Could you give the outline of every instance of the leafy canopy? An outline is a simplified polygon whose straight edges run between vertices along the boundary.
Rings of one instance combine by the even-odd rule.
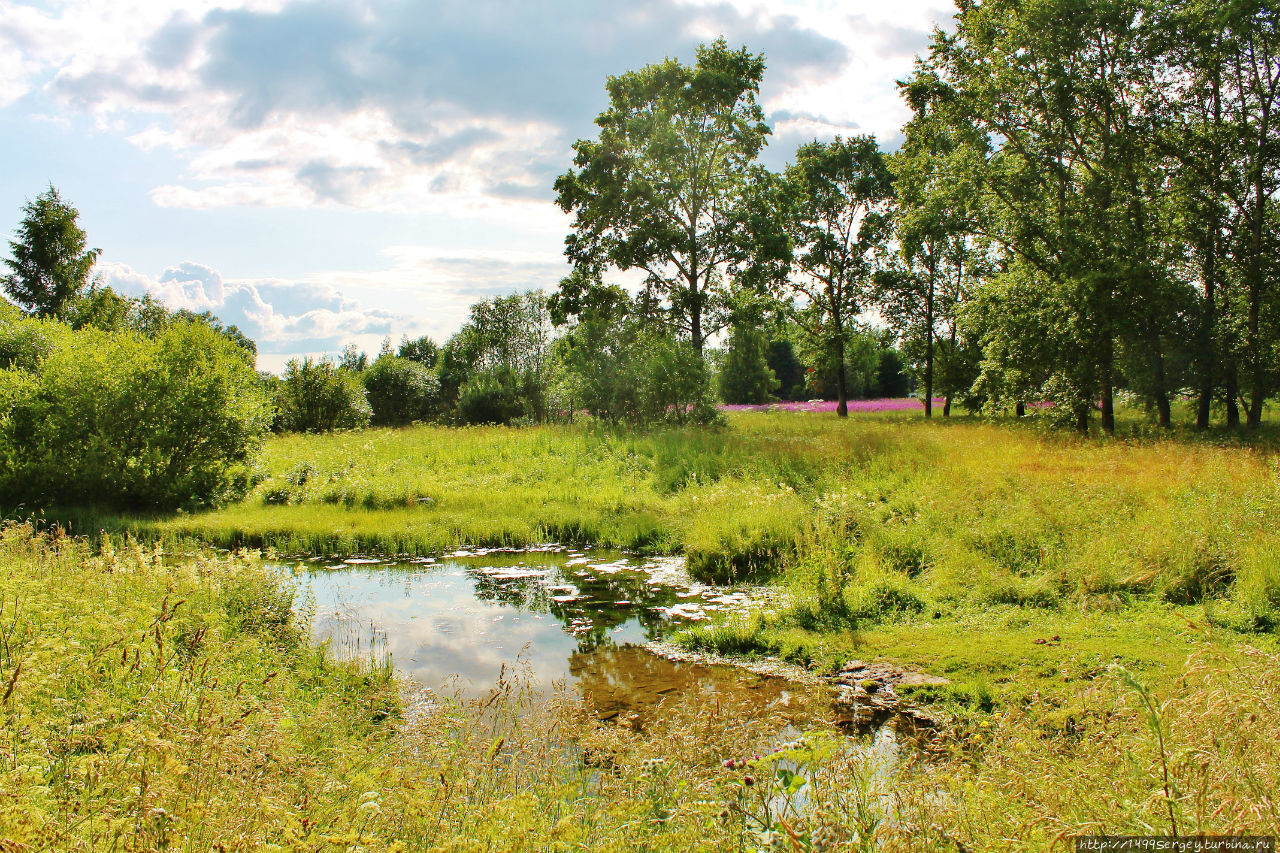
[[[670,319],[700,353],[706,338],[719,326],[718,311],[725,279],[746,262],[750,253],[743,232],[750,217],[749,190],[754,164],[770,133],[757,99],[765,65],[762,57],[743,48],[732,51],[723,39],[699,47],[695,66],[689,67],[673,59],[607,79],[610,107],[598,116],[599,139],[576,141],[574,167],[555,182],[560,208],[575,215],[572,233],[566,238],[566,254],[577,269],[595,278],[605,268],[645,270],[647,289],[668,303]]]

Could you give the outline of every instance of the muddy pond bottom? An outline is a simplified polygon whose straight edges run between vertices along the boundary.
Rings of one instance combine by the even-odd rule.
[[[403,562],[362,559],[313,559],[296,564],[314,598],[313,632],[338,655],[389,656],[395,667],[419,685],[440,695],[472,698],[485,695],[501,677],[546,695],[561,687],[577,690],[601,718],[640,721],[657,707],[670,702],[724,702],[806,718],[812,703],[802,689],[784,680],[756,675],[733,667],[672,662],[648,653],[641,646],[678,626],[710,618],[717,613],[741,611],[763,600],[762,590],[715,587],[692,582],[679,558],[640,558],[612,552],[567,550],[551,546],[535,550],[473,550]]]

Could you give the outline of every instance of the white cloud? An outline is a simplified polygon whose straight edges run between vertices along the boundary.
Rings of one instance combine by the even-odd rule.
[[[0,0],[0,18],[16,22],[0,30],[17,60],[0,60],[0,78],[23,92],[37,85],[63,106],[95,116],[99,127],[124,135],[144,150],[170,150],[187,164],[186,174],[153,189],[152,198],[158,205],[201,209],[230,206],[345,207],[398,213],[447,212],[518,217],[551,200],[553,178],[568,165],[573,136],[592,132],[590,120],[603,105],[605,77],[673,54],[687,58],[696,42],[723,34],[771,55],[770,79],[786,85],[830,76],[845,60],[845,47],[791,17],[740,9],[725,1],[692,5],[680,0],[552,0],[540,5],[478,0],[463,7],[444,2],[408,3],[386,0],[355,5],[327,0],[189,0],[180,4],[131,0],[68,0],[55,14]]]
[[[193,262],[182,262],[153,277],[116,262],[98,266],[106,283],[120,292],[137,297],[148,293],[171,308],[211,312],[228,325],[235,325],[258,343],[260,368],[278,371],[291,357],[335,355],[349,342],[373,354],[386,336],[397,342],[401,337],[428,334],[438,341],[446,340],[466,319],[470,304],[491,296],[529,289],[552,289],[567,270],[560,256],[518,251],[451,251],[418,246],[396,246],[383,251],[390,263],[385,269],[360,272],[321,272],[299,280],[261,279],[224,279],[215,269]],[[368,307],[374,304],[397,305],[394,311]]]

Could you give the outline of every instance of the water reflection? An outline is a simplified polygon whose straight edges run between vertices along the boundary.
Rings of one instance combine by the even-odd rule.
[[[440,559],[396,563],[371,560],[314,561],[300,565],[315,597],[314,633],[340,654],[365,654],[387,650],[398,669],[426,688],[475,697],[483,694],[505,669],[520,669],[533,687],[549,693],[559,682],[573,683],[604,716],[615,716],[623,707],[658,703],[674,692],[760,689],[763,703],[770,706],[783,698],[782,682],[763,689],[763,679],[730,669],[668,662],[645,653],[637,646],[662,635],[671,625],[708,618],[713,612],[747,607],[748,592],[692,583],[678,559],[640,559],[618,553],[559,550],[517,551],[462,551]]]

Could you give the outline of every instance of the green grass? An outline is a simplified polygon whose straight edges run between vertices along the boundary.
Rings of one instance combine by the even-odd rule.
[[[731,701],[677,700],[643,732],[592,720],[572,701],[528,706],[517,680],[498,684],[489,698],[466,706],[447,702],[406,714],[388,667],[342,663],[302,641],[306,627],[293,616],[291,582],[251,557],[167,557],[152,549],[104,541],[102,550],[10,525],[0,540],[0,849],[237,850],[687,850],[767,848],[775,836],[799,850],[978,851],[1069,849],[1076,833],[1275,833],[1280,824],[1273,796],[1280,778],[1280,656],[1203,625],[1175,627],[1183,605],[1137,606],[1128,627],[1120,617],[1093,622],[1088,634],[1066,613],[1032,627],[1013,605],[951,626],[904,622],[869,631],[862,639],[899,651],[906,659],[968,680],[917,692],[916,700],[952,709],[955,719],[919,756],[908,746],[900,763],[886,766],[871,752],[849,749],[821,728],[780,748],[773,746],[780,722]],[[998,685],[1031,674],[1019,702],[997,702]],[[1046,629],[1062,630],[1061,645],[1007,644]]]
[[[827,670],[853,657],[894,662],[949,677],[951,686],[918,690],[914,698],[951,720],[928,754],[882,779],[861,755],[816,750],[810,758],[832,775],[816,810],[790,818],[801,850],[819,828],[853,849],[1042,850],[1082,832],[1277,832],[1280,828],[1280,718],[1274,698],[1280,688],[1280,475],[1275,434],[1159,432],[1128,412],[1119,438],[1075,438],[1027,424],[923,423],[914,415],[835,417],[753,412],[731,416],[726,427],[632,433],[585,426],[450,429],[431,427],[271,439],[260,483],[244,502],[202,514],[143,517],[75,512],[53,516],[79,534],[105,531],[103,555],[81,542],[30,540],[10,531],[0,552],[0,622],[24,643],[0,662],[0,689],[25,660],[8,702],[0,768],[0,839],[73,847],[66,839],[129,837],[132,849],[160,847],[155,805],[215,830],[184,836],[183,847],[254,847],[266,839],[305,838],[305,850],[394,844],[427,849],[531,849],[561,837],[567,849],[696,849],[756,842],[769,827],[790,837],[759,801],[789,784],[767,756],[749,761],[754,787],[720,766],[769,731],[729,709],[679,708],[643,736],[589,721],[570,706],[523,710],[545,715],[535,727],[459,707],[401,721],[385,671],[352,669],[308,648],[281,610],[280,584],[251,559],[201,557],[163,566],[147,547],[118,548],[122,532],[172,548],[187,542],[325,552],[430,552],[461,546],[562,541],[687,554],[691,571],[706,578],[767,580],[783,590],[777,606],[679,636],[690,647],[742,655],[772,655]],[[243,724],[199,734],[210,719],[234,720],[253,707]],[[207,789],[181,767],[217,768]],[[178,654],[199,626],[207,626],[197,649]],[[262,805],[232,809],[245,796]]]
[[[691,570],[715,578],[767,576],[795,556],[798,540],[815,538],[836,550],[836,560],[914,577],[926,573],[935,587],[967,591],[977,577],[986,592],[998,599],[1045,599],[1070,586],[1102,592],[1155,592],[1191,600],[1225,585],[1250,548],[1270,545],[1265,518],[1277,508],[1274,457],[1266,444],[1251,448],[1226,436],[1085,440],[1029,429],[977,423],[923,424],[915,414],[863,415],[845,422],[828,417],[782,413],[734,414],[728,427],[634,433],[581,426],[455,429],[435,427],[275,437],[267,444],[260,483],[245,501],[214,512],[157,517],[64,513],[74,532],[129,531],[143,538],[186,536],[223,546],[273,547],[285,551],[422,553],[469,545],[520,545],[556,541],[688,554]],[[1043,576],[1052,589],[1027,582]]]

